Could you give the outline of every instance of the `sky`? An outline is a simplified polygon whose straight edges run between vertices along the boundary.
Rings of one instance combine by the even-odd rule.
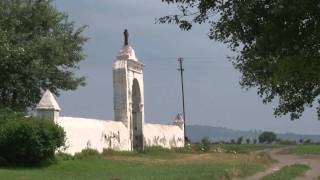
[[[88,25],[83,35],[90,39],[84,46],[84,51],[87,56],[76,73],[87,78],[85,87],[81,87],[74,91],[62,92],[57,100],[62,110],[61,115],[66,116],[94,118],[113,120],[113,94],[112,65],[119,50],[123,44],[123,29],[129,29],[129,43],[134,49],[139,60],[145,64],[144,75],[145,97],[145,121],[156,123],[172,123],[176,114],[182,111],[180,76],[178,70],[178,57],[184,57],[184,72],[186,111],[186,121],[187,125],[195,124],[243,130],[270,130],[276,132],[290,132],[308,134],[319,134],[320,124],[317,118],[315,109],[307,109],[299,120],[291,121],[288,115],[277,119],[273,114],[273,109],[277,104],[263,104],[255,89],[243,90],[239,84],[241,74],[234,69],[227,57],[234,55],[224,44],[210,40],[207,35],[208,31],[208,25],[195,25],[190,32],[183,32],[175,25],[155,23],[155,19],[165,15],[173,14],[177,12],[175,5],[168,5],[160,0],[118,0],[114,1],[106,0],[54,0],[54,5],[58,10],[69,14],[69,20],[74,21],[77,27]]]

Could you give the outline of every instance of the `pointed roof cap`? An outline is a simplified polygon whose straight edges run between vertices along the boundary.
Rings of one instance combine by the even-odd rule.
[[[51,90],[46,90],[46,91],[43,95],[40,101],[37,105],[36,109],[50,109],[54,110],[59,111],[61,110],[55,98],[51,92],[49,91]]]
[[[184,122],[183,115],[180,113],[178,113],[175,118],[174,121],[175,123],[179,123]]]

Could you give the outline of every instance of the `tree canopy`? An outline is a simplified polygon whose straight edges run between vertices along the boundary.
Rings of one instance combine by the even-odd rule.
[[[317,115],[320,120],[320,6],[320,2],[308,0],[307,1],[295,0],[248,0],[161,0],[170,4],[176,4],[181,13],[174,15],[165,16],[158,19],[159,23],[171,23],[176,24],[183,30],[189,31],[194,24],[208,24],[208,38],[225,43],[237,54],[232,60],[235,67],[241,72],[242,76],[240,83],[243,88],[249,88],[256,87],[258,95],[262,98],[264,103],[269,103],[274,101],[278,101],[278,105],[275,109],[274,114],[278,116],[289,114],[292,120],[297,119],[301,116],[305,108],[317,105]]]
[[[24,111],[35,106],[40,99],[43,91],[48,89],[55,94],[59,95],[60,90],[74,90],[80,85],[84,85],[84,77],[77,77],[74,72],[78,67],[78,63],[84,59],[83,46],[87,39],[81,35],[86,26],[76,28],[73,22],[68,21],[67,15],[58,11],[52,4],[50,0],[1,0],[0,3],[0,104],[15,110],[20,110]]]
[[[259,142],[262,143],[267,143],[269,144],[275,141],[276,141],[277,137],[275,133],[266,131],[262,133],[261,133],[258,138],[259,138]]]

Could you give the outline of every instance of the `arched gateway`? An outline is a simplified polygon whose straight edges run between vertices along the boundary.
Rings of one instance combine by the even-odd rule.
[[[126,29],[124,35],[124,45],[117,56],[115,62],[113,66],[113,76],[114,98],[114,115],[116,121],[122,121],[125,125],[130,131],[131,149],[143,149],[144,145],[143,135],[144,113],[144,97],[143,74],[143,69],[144,65],[138,61],[132,48],[128,43],[128,33]]]

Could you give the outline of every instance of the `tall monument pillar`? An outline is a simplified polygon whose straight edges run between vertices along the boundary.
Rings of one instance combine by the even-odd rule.
[[[144,94],[143,71],[144,65],[139,61],[135,55],[134,49],[130,46],[128,41],[129,35],[127,30],[124,31],[124,45],[120,50],[113,65],[113,79],[114,101],[114,119],[117,121],[121,121],[130,130],[132,149],[143,149],[143,135],[144,113]]]

